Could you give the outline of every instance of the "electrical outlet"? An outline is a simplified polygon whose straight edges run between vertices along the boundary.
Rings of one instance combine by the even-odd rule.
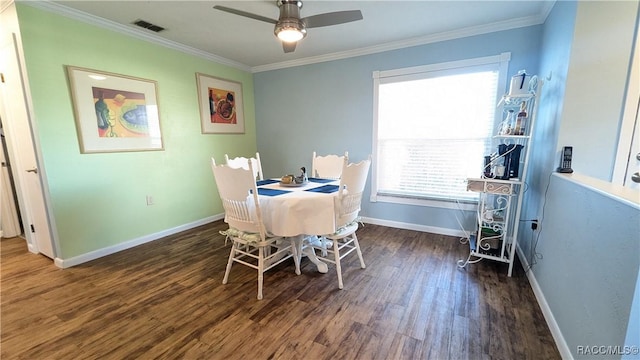
[[[146,198],[146,203],[148,206],[153,205],[154,205],[154,200],[153,196],[149,195],[147,195]]]
[[[532,230],[536,230],[538,227],[538,220],[532,220],[531,227]]]

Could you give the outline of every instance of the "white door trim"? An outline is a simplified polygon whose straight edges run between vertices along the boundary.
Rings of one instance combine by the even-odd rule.
[[[33,111],[23,52],[19,38],[19,33],[14,33],[7,29],[13,25],[17,28],[17,18],[14,5],[2,10],[2,20],[10,25],[3,28],[0,34],[0,47],[4,59],[2,66],[7,73],[1,87],[1,95],[3,99],[2,113],[10,159],[12,164],[19,204],[21,212],[27,245],[30,252],[41,253],[53,259],[61,253],[56,237],[57,233],[53,219],[49,192],[39,144],[36,140],[37,128],[32,116]],[[30,230],[33,223],[37,223],[35,236]],[[37,169],[37,174],[26,172],[33,168]],[[8,100],[9,94],[13,94],[12,101]],[[14,122],[13,118],[20,120]]]
[[[635,123],[638,116],[638,105],[640,101],[640,69],[640,37],[638,33],[640,30],[640,17],[636,23],[636,29],[634,51],[631,58],[627,89],[622,116],[618,145],[612,177],[611,181],[615,184],[624,185],[626,178],[632,174],[626,174],[631,160],[635,158],[635,153],[632,154],[632,145],[634,136],[638,137],[640,132]]]

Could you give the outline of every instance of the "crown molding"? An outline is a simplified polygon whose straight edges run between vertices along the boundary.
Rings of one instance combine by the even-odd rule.
[[[544,9],[544,13],[539,15],[503,21],[490,24],[471,27],[445,32],[399,41],[352,50],[311,57],[295,60],[251,67],[251,72],[255,73],[317,63],[344,59],[359,56],[367,55],[433,43],[501,31],[542,24],[546,19],[553,5],[554,1],[550,7]]]
[[[245,71],[250,72],[251,68],[244,64],[222,57],[160,37],[152,33],[125,26],[119,23],[99,17],[80,11],[46,0],[36,1],[24,1],[18,0],[18,2],[43,10],[73,19],[96,26],[104,28],[142,40],[182,52]]]
[[[557,0],[553,0],[551,1],[547,1],[545,2],[540,14],[539,15],[540,19],[540,23],[544,23],[552,10]]]
[[[555,4],[556,0],[545,2],[545,6],[538,15],[503,21],[490,24],[471,27],[393,42],[346,51],[263,65],[253,67],[207,52],[169,40],[143,30],[139,30],[134,28],[80,11],[46,0],[34,1],[16,0],[24,4],[83,22],[118,32],[136,38],[225,65],[244,71],[255,73],[337,60],[389,51],[478,35],[536,25],[543,24]],[[14,0],[5,0],[10,4]]]

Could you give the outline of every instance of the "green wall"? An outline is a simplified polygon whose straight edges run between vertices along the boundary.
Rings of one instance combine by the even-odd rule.
[[[40,143],[60,249],[57,258],[66,259],[201,220],[223,213],[210,167],[210,157],[214,156],[219,163],[226,153],[246,156],[256,152],[255,118],[252,74],[98,27],[47,12],[22,4],[17,4],[18,14],[38,139]],[[65,68],[65,64],[148,79],[157,81],[159,111],[165,151],[157,151],[81,154],[77,136],[73,108]],[[201,134],[195,72],[242,82],[246,134]],[[153,195],[156,204],[146,206],[146,195]]]

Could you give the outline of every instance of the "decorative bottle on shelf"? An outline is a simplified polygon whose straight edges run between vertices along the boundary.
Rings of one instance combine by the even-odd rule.
[[[527,119],[526,102],[526,101],[521,102],[521,107],[517,117],[514,129],[514,135],[524,135],[525,133]]]
[[[514,111],[515,110],[509,109],[507,113],[505,118],[501,124],[500,135],[513,135],[514,128],[516,120],[516,115]]]

